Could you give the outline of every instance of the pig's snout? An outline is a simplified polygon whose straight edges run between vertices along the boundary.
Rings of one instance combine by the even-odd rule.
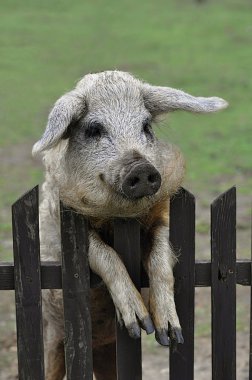
[[[133,166],[127,174],[126,174],[122,184],[122,190],[125,195],[126,196],[131,199],[137,199],[145,196],[149,196],[153,195],[157,192],[160,187],[161,183],[161,177],[159,173],[152,164],[148,163],[139,163]]]

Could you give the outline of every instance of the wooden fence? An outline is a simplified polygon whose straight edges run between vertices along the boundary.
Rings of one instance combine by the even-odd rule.
[[[100,278],[89,271],[87,257],[88,243],[87,239],[88,229],[87,221],[82,216],[62,207],[61,211],[62,245],[62,265],[58,262],[40,262],[39,244],[38,188],[37,186],[13,204],[13,219],[14,263],[0,263],[0,290],[15,289],[16,301],[17,335],[19,376],[19,380],[40,380],[44,379],[41,289],[63,289],[64,301],[66,343],[65,348],[67,380],[92,380],[91,320],[89,310],[89,291],[100,284]],[[212,311],[212,380],[234,380],[236,376],[236,284],[251,286],[251,261],[236,261],[236,191],[233,187],[215,200],[211,206],[211,261],[195,261],[195,201],[193,195],[183,189],[171,200],[170,223],[170,240],[172,245],[179,254],[179,263],[175,268],[175,300],[183,331],[185,343],[176,347],[171,347],[169,357],[170,371],[167,377],[171,380],[192,380],[194,376],[194,295],[195,287],[211,287]],[[148,279],[140,264],[140,228],[137,221],[130,219],[115,219],[114,224],[114,247],[121,255],[130,275],[138,289],[148,287]],[[141,340],[134,340],[129,337],[126,329],[117,328],[117,371],[119,380],[142,380],[141,357]],[[249,379],[252,379],[252,338],[250,344],[250,372]]]

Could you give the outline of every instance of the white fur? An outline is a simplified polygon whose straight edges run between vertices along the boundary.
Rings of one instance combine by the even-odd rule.
[[[34,146],[33,153],[43,152],[43,158],[46,170],[45,179],[42,190],[43,200],[40,206],[40,232],[42,260],[60,260],[61,254],[59,206],[59,199],[66,205],[89,217],[91,222],[89,260],[91,269],[100,275],[104,281],[114,302],[118,314],[128,328],[133,324],[148,317],[148,312],[139,293],[135,288],[120,258],[114,250],[103,242],[97,232],[97,228],[114,217],[136,217],[151,231],[156,219],[163,217],[163,210],[154,211],[163,202],[168,202],[169,198],[180,186],[184,173],[184,160],[178,149],[170,144],[165,144],[143,133],[143,123],[147,120],[151,121],[160,113],[181,109],[194,112],[213,112],[228,106],[224,99],[195,97],[181,91],[167,87],[157,87],[144,83],[127,73],[116,71],[109,71],[101,73],[87,75],[81,79],[74,90],[64,95],[58,100],[50,113],[45,133]],[[150,280],[150,311],[157,330],[167,331],[169,322],[173,328],[180,328],[173,297],[173,256],[167,240],[167,222],[153,232],[153,247],[145,264]],[[135,154],[152,164],[160,174],[162,181],[160,189],[153,195],[132,201],[123,195],[121,184],[125,174],[125,160],[134,160]],[[43,295],[44,302],[45,342],[47,358],[54,352],[58,343],[62,341],[64,336],[63,327],[62,298],[61,291],[47,291]],[[85,137],[85,128],[95,122],[102,126],[106,132],[100,139],[89,139]],[[47,365],[47,378],[51,379],[50,374],[51,368]],[[63,138],[68,133],[68,138]]]

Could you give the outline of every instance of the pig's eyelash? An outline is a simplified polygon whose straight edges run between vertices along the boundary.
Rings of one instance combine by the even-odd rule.
[[[105,128],[101,123],[97,122],[90,122],[92,123],[88,123],[85,127],[85,137],[90,138],[98,138],[105,134],[106,132]]]
[[[148,138],[153,139],[154,135],[151,124],[151,120],[145,120],[142,125],[142,131]]]

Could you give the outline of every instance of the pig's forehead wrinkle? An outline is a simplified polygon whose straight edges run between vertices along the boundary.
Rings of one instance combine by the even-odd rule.
[[[133,123],[133,124],[140,121],[141,122],[145,119],[152,117],[149,112],[146,108],[141,98],[137,97],[125,97],[121,96],[117,97],[112,95],[109,97],[99,97],[96,93],[95,96],[87,97],[87,110],[86,119],[96,120],[104,124],[110,124],[112,125],[119,122],[119,124],[127,122]]]
[[[87,91],[85,95],[86,101],[89,107],[96,107],[103,106],[110,107],[112,106],[117,108],[134,105],[139,107],[144,105],[144,100],[142,95],[139,89],[135,86],[130,86],[128,83],[121,87],[118,83],[105,86],[96,86],[91,89]]]
[[[140,128],[145,119],[152,118],[145,106],[141,88],[141,82],[128,73],[115,71],[107,71],[102,73],[86,75],[77,85],[77,88],[83,92],[87,108],[87,112],[85,116],[85,121],[90,122],[97,122],[102,124],[113,133],[126,131],[131,133]]]

